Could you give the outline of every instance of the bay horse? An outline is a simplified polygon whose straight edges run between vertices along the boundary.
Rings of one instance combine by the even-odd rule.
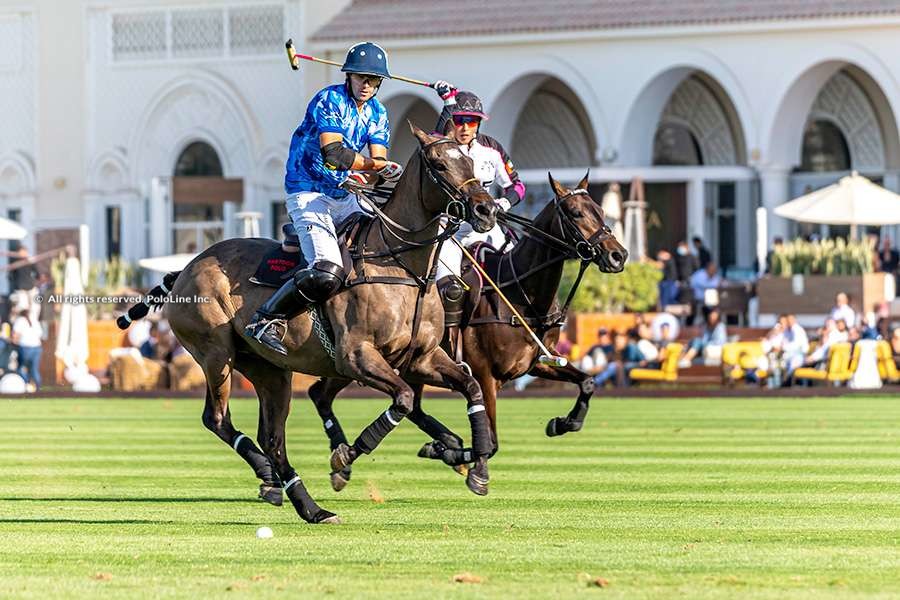
[[[508,213],[501,213],[497,219],[522,230],[523,238],[507,253],[486,254],[485,269],[548,348],[555,344],[569,304],[587,267],[594,263],[602,272],[617,273],[624,269],[627,253],[604,222],[602,207],[587,193],[588,175],[573,189],[568,189],[548,175],[554,196],[533,221]],[[548,437],[581,430],[594,388],[592,377],[572,365],[556,366],[539,362],[539,348],[486,282],[470,319],[463,324],[462,355],[482,388],[492,433],[492,455],[498,450],[496,397],[503,384],[527,373],[537,377],[576,384],[580,391],[575,404],[567,416],[551,418],[546,427]],[[420,450],[419,456],[440,459],[455,468],[472,461],[472,450],[462,448],[462,439],[421,409],[422,386],[417,386],[414,407],[407,417],[433,439]],[[311,386],[309,393],[323,422],[332,447],[347,442],[331,407],[336,394],[350,382],[344,380],[324,379]],[[564,306],[560,307],[558,292],[565,260],[581,260],[581,271]],[[331,474],[332,487],[339,492],[349,481],[350,469],[345,469]]]
[[[411,385],[429,384],[454,389],[466,397],[477,463],[466,483],[475,494],[487,494],[490,432],[482,393],[476,380],[451,360],[438,345],[443,334],[443,309],[432,278],[439,243],[454,232],[453,227],[441,233],[440,220],[449,212],[463,213],[477,231],[487,231],[496,223],[496,206],[473,175],[473,163],[446,138],[432,136],[409,124],[419,144],[383,210],[374,206],[375,219],[358,230],[357,255],[343,290],[322,306],[334,338],[323,340],[321,323],[315,327],[316,313],[296,315],[289,320],[283,341],[289,355],[282,355],[248,338],[243,327],[273,290],[249,283],[263,257],[278,244],[273,240],[235,238],[216,243],[197,256],[183,271],[168,274],[150,296],[157,299],[134,306],[118,322],[125,329],[132,319],[144,316],[152,304],[164,304],[166,294],[176,297],[165,305],[165,314],[176,337],[203,369],[207,382],[203,424],[247,461],[261,481],[260,497],[274,504],[281,504],[282,487],[301,519],[310,523],[340,523],[339,517],[316,504],[286,456],[285,425],[291,403],[291,372],[358,381],[393,397],[391,407],[365,428],[344,458],[346,467],[359,455],[370,453],[413,407],[415,392]],[[254,385],[260,404],[257,439],[263,451],[232,425],[228,405],[233,370],[241,372]],[[201,302],[176,302],[184,298],[205,300]]]

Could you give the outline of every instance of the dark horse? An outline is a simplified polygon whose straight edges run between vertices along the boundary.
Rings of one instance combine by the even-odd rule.
[[[571,191],[549,176],[555,196],[533,221],[509,214],[498,218],[521,229],[524,237],[509,253],[487,253],[485,270],[549,348],[556,343],[568,303],[561,308],[557,299],[564,262],[569,259],[581,261],[581,274],[593,262],[604,272],[617,273],[624,269],[627,253],[605,224],[601,207],[587,193],[587,176]],[[498,449],[496,422],[496,396],[503,384],[527,373],[538,377],[577,384],[580,391],[575,405],[568,415],[551,419],[546,428],[547,435],[554,436],[581,429],[593,391],[593,378],[572,365],[556,366],[539,362],[539,348],[486,283],[463,334],[463,356],[482,388],[493,435],[492,454]],[[448,464],[458,466],[472,461],[471,449],[462,449],[462,439],[421,409],[422,386],[417,386],[414,407],[408,418],[434,440],[423,447],[420,456],[443,459]],[[350,382],[345,380],[323,379],[310,388],[309,393],[326,427],[332,448],[347,442],[331,407],[336,394]],[[332,486],[338,491],[346,485],[351,471],[346,469],[332,474]]]
[[[217,243],[198,255],[182,272],[169,274],[150,296],[171,294],[179,298],[203,298],[205,302],[167,302],[165,312],[174,334],[204,370],[208,386],[202,423],[223,441],[233,447],[262,481],[260,496],[276,505],[281,503],[282,486],[300,517],[309,523],[340,522],[336,515],[317,506],[286,457],[285,426],[291,399],[291,371],[358,381],[392,396],[392,405],[360,434],[346,463],[361,453],[370,453],[413,407],[415,395],[412,385],[430,384],[453,389],[466,396],[477,463],[466,484],[477,494],[487,494],[490,433],[479,384],[438,347],[443,330],[443,311],[438,294],[431,280],[440,232],[440,218],[453,204],[479,232],[490,229],[497,219],[494,202],[473,177],[473,161],[450,150],[456,146],[444,138],[433,137],[411,125],[420,144],[390,198],[371,225],[360,228],[356,245],[358,253],[344,290],[322,307],[333,332],[333,359],[320,325],[315,327],[316,312],[290,318],[283,342],[289,352],[286,357],[249,339],[244,332],[245,324],[272,291],[249,282],[262,258],[277,245],[274,241],[261,239],[232,239]],[[253,384],[261,402],[257,438],[262,450],[232,425],[228,405],[233,369],[243,373]],[[147,313],[148,303],[133,306],[128,316],[120,318],[120,327]]]

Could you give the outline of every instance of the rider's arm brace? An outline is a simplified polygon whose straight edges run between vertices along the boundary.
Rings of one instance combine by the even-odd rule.
[[[353,165],[357,157],[357,153],[351,149],[344,146],[341,141],[334,141],[321,147],[321,151],[324,162],[326,168],[333,170],[345,171],[350,169]]]

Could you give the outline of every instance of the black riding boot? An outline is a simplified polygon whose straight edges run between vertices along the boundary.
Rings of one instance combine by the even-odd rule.
[[[445,325],[450,348],[449,355],[455,361],[459,360],[458,352],[459,326],[461,325],[465,292],[456,275],[449,275],[436,282],[443,304],[445,312]]]
[[[322,261],[296,273],[291,281],[286,282],[259,308],[245,328],[245,332],[255,340],[283,355],[287,355],[287,350],[282,342],[286,332],[288,319],[308,309],[311,305],[325,301],[339,291],[344,281],[343,267],[330,262]]]

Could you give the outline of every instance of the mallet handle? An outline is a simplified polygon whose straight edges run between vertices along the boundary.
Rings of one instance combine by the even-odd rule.
[[[286,50],[292,70],[299,70],[299,60],[306,60],[337,67],[344,66],[340,63],[308,55],[297,53],[293,46],[292,38],[286,41]],[[397,80],[417,85],[433,88],[433,84],[425,81],[419,80],[397,75],[392,75],[391,78]]]
[[[519,312],[504,295],[499,287],[484,270],[478,262],[459,241],[451,236],[450,240],[459,247],[462,252],[478,271],[481,275],[494,289],[498,295],[519,321],[537,345],[543,354],[539,359],[540,363],[561,367],[567,366],[568,362],[565,357],[553,355],[546,347],[541,340],[530,327]]]

